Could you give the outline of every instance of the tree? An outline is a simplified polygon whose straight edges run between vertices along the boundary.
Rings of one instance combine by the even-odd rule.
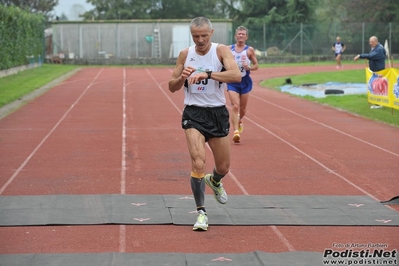
[[[138,0],[134,1],[126,0],[86,0],[94,6],[95,6],[94,10],[85,13],[84,16],[87,19],[95,19],[99,20],[103,19],[183,19],[192,18],[198,16],[206,16],[210,18],[228,18],[230,13],[229,2],[239,2],[239,0],[204,0],[198,1],[176,0]]]
[[[59,18],[60,21],[67,21],[68,19],[68,18],[65,13],[62,13]]]
[[[380,23],[395,22],[399,22],[399,1],[395,0],[389,0],[379,1],[377,5],[374,0],[321,0],[318,10],[318,16],[320,20],[326,20],[332,22],[347,22],[345,23],[359,22]]]
[[[227,18],[234,20],[236,20],[238,19],[241,12],[241,0],[222,0],[220,1],[219,2],[219,8],[223,14],[226,14]]]
[[[74,4],[71,8],[69,14],[71,18],[71,20],[81,20],[81,16],[86,12],[85,8],[81,5],[79,4]]]
[[[372,35],[378,35],[387,38],[386,32],[389,32],[388,23],[399,21],[399,1],[395,0],[386,0],[377,2],[370,0],[321,0],[320,4],[316,12],[319,23],[320,31],[325,33],[324,39],[332,44],[337,34],[344,38],[347,49],[356,49],[356,47],[368,46],[368,38]],[[397,35],[393,32],[398,32],[397,23],[392,23],[392,41],[394,41]],[[363,34],[367,35],[363,41]]]
[[[83,14],[84,19],[108,20],[131,19],[144,19],[151,18],[149,14],[151,10],[152,5],[152,1],[148,0],[135,1],[125,0],[87,0],[87,2],[91,4],[96,8]]]
[[[200,16],[205,16],[211,19],[214,18],[227,18],[226,13],[224,13],[221,5],[222,1],[218,0],[187,1],[185,0],[153,0],[153,4],[150,13],[151,18],[168,19],[189,19]]]
[[[248,23],[296,23],[309,23],[314,22],[315,19],[314,12],[318,4],[319,0],[283,0],[285,1],[277,0],[248,0],[246,1],[242,1],[242,11],[240,15],[240,20],[246,21]]]
[[[390,22],[399,21],[399,2],[396,0],[390,0],[378,1],[378,3],[372,0],[350,0],[352,1],[342,2],[343,7],[347,10],[347,15],[344,19],[345,22],[362,22],[381,23],[385,23]]]
[[[49,18],[53,15],[49,14],[53,11],[54,7],[58,5],[58,0],[33,0],[35,1],[29,0],[0,0],[0,3],[6,6],[10,6],[12,5],[31,12],[41,14]]]
[[[264,39],[264,31],[266,31],[268,47],[272,46],[285,47],[301,29],[300,25],[301,23],[310,24],[315,21],[315,11],[320,0],[248,0],[240,2],[241,4],[237,13],[238,17],[235,21],[236,27],[238,23],[240,24],[250,26],[251,30],[250,35],[252,46],[262,49],[266,49]],[[304,29],[304,33],[309,37],[315,30],[311,28]]]

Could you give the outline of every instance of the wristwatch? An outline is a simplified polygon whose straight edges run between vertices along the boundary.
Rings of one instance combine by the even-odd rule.
[[[206,74],[207,72],[208,77],[206,78],[211,79],[212,70],[205,70]]]

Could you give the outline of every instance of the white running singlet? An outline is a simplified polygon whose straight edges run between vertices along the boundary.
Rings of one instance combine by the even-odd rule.
[[[195,84],[189,85],[185,84],[184,92],[185,94],[184,105],[192,105],[200,107],[217,107],[225,105],[226,101],[224,92],[223,87],[220,82],[212,79],[205,79]],[[190,66],[196,69],[196,70],[192,75],[208,70],[212,70],[212,72],[219,72],[222,70],[223,66],[218,58],[216,50],[218,43],[213,43],[208,53],[202,56],[197,54],[195,50],[195,46],[190,46],[185,63],[184,62],[184,67]]]
[[[341,53],[343,49],[344,44],[340,42],[340,43],[335,42],[334,45],[336,55],[337,54]]]
[[[249,47],[247,44],[241,52],[236,52],[235,49],[235,44],[233,44],[231,48],[231,50],[235,59],[236,62],[239,67],[241,74],[242,78],[243,77],[247,75],[247,71],[246,70],[243,66],[243,64],[245,61],[248,66],[249,66],[251,62],[248,57],[247,52],[247,51]]]

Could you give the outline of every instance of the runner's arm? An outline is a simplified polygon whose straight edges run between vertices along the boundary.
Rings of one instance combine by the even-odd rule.
[[[250,71],[257,70],[259,69],[259,67],[257,59],[254,48],[253,47],[249,47],[248,50],[247,55],[248,53],[248,58],[250,59],[251,63],[251,65],[245,70],[252,70]]]
[[[218,81],[226,83],[231,83],[240,82],[241,80],[241,74],[238,66],[230,49],[225,45],[219,44],[217,48],[217,52],[219,59],[222,63],[225,69],[225,71],[219,72],[213,72],[211,76],[212,79]]]
[[[188,49],[189,48],[185,49],[180,52],[176,62],[176,65],[168,84],[169,85],[169,89],[172,93],[177,91],[181,89],[185,81],[195,70],[194,68],[190,67],[188,67],[184,68],[184,63],[186,59],[188,53]]]

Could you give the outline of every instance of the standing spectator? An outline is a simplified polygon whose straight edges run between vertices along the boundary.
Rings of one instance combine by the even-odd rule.
[[[373,72],[375,72],[380,71],[385,69],[385,64],[386,52],[384,48],[379,42],[377,36],[373,36],[369,38],[369,43],[371,48],[370,53],[368,53],[360,54],[354,57],[354,61],[356,61],[360,58],[369,60],[369,69]]]
[[[371,48],[370,53],[360,54],[354,57],[354,61],[356,61],[360,58],[364,58],[369,60],[369,69],[373,72],[375,72],[380,71],[385,69],[385,61],[386,53],[385,49],[379,42],[377,36],[373,36],[369,38],[369,43]],[[374,105],[370,107],[373,108],[382,108],[382,106],[380,105]]]

